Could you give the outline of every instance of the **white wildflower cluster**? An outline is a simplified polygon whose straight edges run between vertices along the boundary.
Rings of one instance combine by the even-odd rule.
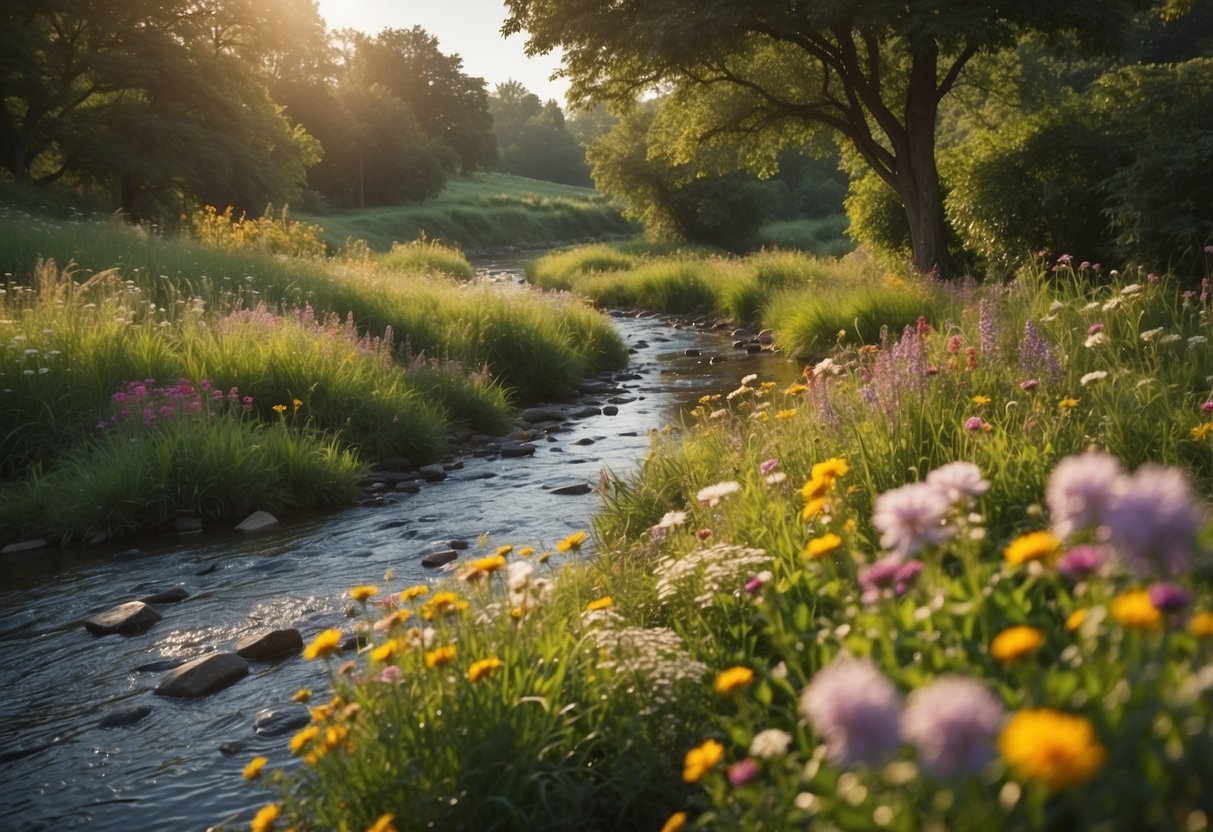
[[[592,630],[589,635],[601,658],[595,667],[617,686],[625,686],[643,690],[650,705],[643,713],[651,713],[656,707],[673,703],[677,700],[677,690],[682,683],[699,684],[708,673],[708,668],[691,657],[680,637],[670,628],[623,627],[618,629],[606,628]]]
[[[657,595],[659,600],[665,602],[677,596],[695,593],[694,600],[699,606],[712,606],[718,593],[732,593],[741,589],[750,577],[770,565],[771,557],[765,550],[748,548],[730,544],[718,544],[709,548],[696,550],[681,558],[665,558],[657,564]]]
[[[525,610],[533,609],[543,604],[552,593],[553,585],[551,579],[534,577],[534,569],[528,561],[514,561],[507,568],[506,580],[510,603]]]

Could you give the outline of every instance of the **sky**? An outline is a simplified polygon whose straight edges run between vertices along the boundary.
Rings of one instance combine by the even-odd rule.
[[[417,24],[439,40],[439,50],[448,55],[454,53],[462,58],[464,71],[469,75],[484,78],[490,94],[496,84],[512,79],[520,82],[543,100],[554,98],[564,107],[567,81],[549,81],[549,77],[559,66],[559,56],[555,54],[530,59],[524,54],[525,33],[502,38],[500,29],[508,14],[502,0],[319,0],[319,11],[330,29],[353,28],[373,35],[385,28],[411,28]]]

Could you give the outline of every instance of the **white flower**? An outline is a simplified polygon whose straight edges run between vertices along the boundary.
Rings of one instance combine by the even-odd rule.
[[[1060,300],[1054,300],[1050,306],[1050,312],[1057,312],[1065,306]]]
[[[1168,333],[1159,339],[1159,344],[1169,344],[1177,342],[1182,339],[1178,333]]]
[[[701,488],[697,494],[697,499],[700,504],[711,506],[717,505],[723,498],[731,495],[740,490],[740,484],[736,481],[725,481]]]
[[[680,558],[665,558],[657,564],[656,573],[658,578],[656,588],[658,601],[665,602],[676,596],[695,593],[695,603],[702,607],[714,605],[717,594],[734,592],[742,588],[750,577],[770,565],[771,558],[765,551],[726,544],[718,544],[706,549],[697,549]]]
[[[1099,381],[1107,377],[1107,371],[1092,371],[1082,376],[1079,383],[1083,386],[1086,386],[1094,382]]]
[[[1121,289],[1121,296],[1130,296],[1139,293],[1143,287],[1141,284],[1134,283],[1126,286]]]
[[[710,419],[718,419],[724,417],[727,413],[727,409],[722,408],[711,412],[708,417]]]
[[[1141,332],[1139,338],[1143,341],[1151,341],[1164,331],[1163,327],[1156,328]]]
[[[832,358],[826,358],[814,366],[812,373],[814,377],[819,377],[824,374],[837,375],[842,372],[842,367],[836,364]]]
[[[1085,339],[1084,344],[1088,349],[1106,342],[1106,335],[1101,331],[1090,335]]]
[[[1102,307],[1103,311],[1111,311],[1120,308],[1123,304],[1123,299],[1118,297],[1106,302]]]
[[[773,486],[783,482],[787,479],[787,474],[783,472],[776,472],[766,476],[765,481],[767,485],[771,485]]]
[[[757,380],[757,375],[752,373],[747,375],[742,378],[741,383],[744,386],[749,384]]]
[[[1092,301],[1087,304],[1083,307],[1082,311],[1091,311],[1099,308],[1101,304],[1097,301]]]
[[[784,731],[772,728],[763,730],[754,736],[750,745],[749,752],[751,756],[762,759],[770,759],[784,756],[792,740],[791,735]]]
[[[965,461],[956,461],[944,465],[928,473],[925,481],[944,492],[949,500],[954,504],[966,497],[976,497],[988,490],[990,484],[982,475],[980,470],[975,464]]]
[[[1190,348],[1192,347],[1201,346],[1207,343],[1207,337],[1202,335],[1195,335],[1188,339],[1187,343]]]
[[[684,511],[669,511],[664,514],[657,526],[663,528],[670,528],[676,526],[683,525],[688,517],[688,513]]]

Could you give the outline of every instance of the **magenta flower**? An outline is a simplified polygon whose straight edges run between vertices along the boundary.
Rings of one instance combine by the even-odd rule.
[[[869,659],[846,658],[837,660],[817,673],[801,695],[799,709],[826,746],[828,760],[835,766],[848,767],[858,763],[877,763],[896,752],[901,744],[901,698],[893,684],[882,674]]]
[[[964,430],[971,432],[981,431],[984,427],[985,423],[981,417],[977,416],[973,416],[964,421]]]
[[[1102,569],[1107,559],[1103,550],[1095,546],[1084,545],[1072,548],[1061,558],[1057,565],[1058,572],[1071,581],[1077,582],[1090,577]]]
[[[1207,413],[1213,411],[1213,401],[1206,401],[1201,404],[1201,411]]]
[[[866,604],[875,604],[883,597],[900,597],[914,584],[923,567],[922,562],[914,560],[903,562],[896,556],[888,556],[861,570],[858,575],[858,580],[862,590],[861,600]]]
[[[927,546],[940,544],[950,539],[955,531],[944,524],[952,505],[945,493],[930,483],[910,483],[877,496],[871,522],[881,534],[880,543],[887,551],[901,559],[911,556]]]
[[[760,773],[760,764],[753,757],[747,757],[730,765],[727,770],[727,777],[731,785],[739,787],[753,780]]]
[[[772,472],[778,467],[780,463],[778,459],[769,459],[762,462],[759,467],[760,473],[764,475],[770,474]]]
[[[1003,724],[1005,713],[1000,700],[983,684],[973,679],[944,676],[910,693],[902,721],[902,730],[907,741],[917,749],[921,766],[929,774],[943,778],[978,772],[995,758],[995,740]]]
[[[1181,586],[1166,582],[1160,582],[1152,585],[1148,588],[1147,593],[1150,601],[1156,609],[1163,613],[1172,614],[1180,612],[1187,608],[1193,600],[1192,592]]]
[[[1099,322],[1093,324],[1087,329],[1087,334],[1090,335],[1096,334],[1102,332],[1104,329],[1104,324]]]

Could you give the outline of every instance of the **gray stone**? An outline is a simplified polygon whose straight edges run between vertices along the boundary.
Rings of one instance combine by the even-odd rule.
[[[145,631],[162,618],[160,614],[151,606],[141,601],[131,601],[84,619],[83,624],[87,630],[95,635],[119,634],[130,635]]]
[[[532,424],[548,421],[561,421],[564,417],[563,413],[559,410],[551,408],[536,407],[525,409],[519,414],[518,420]]]
[[[426,567],[436,567],[444,565],[457,559],[458,555],[453,549],[448,549],[428,554],[422,558],[421,564]]]
[[[524,457],[533,455],[536,449],[534,445],[525,443],[511,442],[504,442],[500,447],[500,452],[502,457],[511,458]]]
[[[154,692],[158,695],[173,697],[197,697],[226,687],[244,677],[249,671],[248,663],[242,658],[234,653],[226,652],[216,652],[195,659],[168,673],[156,687]]]
[[[138,600],[147,604],[164,604],[181,602],[189,597],[189,593],[182,587],[172,587],[172,588],[149,595]]]
[[[770,345],[774,343],[775,339],[775,334],[774,329],[764,329],[758,333],[757,339],[761,345]]]
[[[755,334],[748,330],[743,328],[739,328],[731,331],[731,337],[747,341],[755,339]]]
[[[576,388],[581,394],[596,394],[609,392],[614,389],[612,384],[604,381],[591,379],[586,379],[577,383]]]
[[[416,494],[421,491],[420,485],[415,482],[411,481],[398,483],[395,487],[396,492]]]
[[[602,411],[599,407],[585,407],[571,414],[572,418],[581,419],[601,415]]]
[[[635,397],[629,396],[614,396],[607,400],[609,404],[616,405],[628,404],[636,401]]]
[[[424,466],[418,469],[418,474],[428,482],[437,482],[447,479],[447,472],[441,464],[433,464]]]
[[[279,523],[278,519],[271,514],[267,512],[259,510],[250,515],[235,527],[237,531],[249,533],[257,532],[277,526]]]
[[[125,562],[143,559],[150,555],[137,548],[130,549],[118,552],[113,555],[113,560],[120,562]]]
[[[171,670],[181,666],[185,661],[181,659],[164,659],[143,664],[134,668],[135,672],[163,672]]]
[[[302,635],[292,627],[249,636],[241,640],[236,647],[236,655],[248,660],[262,660],[275,658],[301,651],[303,647]]]
[[[153,710],[151,706],[145,704],[124,706],[114,709],[99,721],[98,727],[105,728],[122,727],[134,724],[149,715]]]
[[[588,437],[584,437],[575,441],[573,444],[581,446],[586,446],[591,445],[595,443],[595,439]]]
[[[281,736],[295,731],[307,725],[310,721],[310,714],[307,708],[301,705],[294,705],[278,709],[265,709],[257,713],[254,722],[254,731],[259,735],[269,737]]]
[[[50,543],[44,539],[32,539],[30,540],[9,544],[0,549],[0,555],[5,555],[18,554],[30,551],[34,551],[49,547]]]
[[[578,483],[559,487],[552,489],[550,493],[563,496],[577,496],[587,494],[592,491],[592,486],[587,483]]]
[[[697,357],[701,355],[701,350],[691,348],[693,349],[686,349],[683,351],[683,355],[691,357]]]
[[[447,542],[448,547],[453,550],[467,550],[470,546],[469,541],[462,539],[452,539]]]
[[[619,414],[619,408],[613,405],[606,405],[602,410],[603,415],[609,416],[613,416]]]
[[[762,345],[754,343],[746,344],[746,349],[747,353],[754,354],[762,352]]]

